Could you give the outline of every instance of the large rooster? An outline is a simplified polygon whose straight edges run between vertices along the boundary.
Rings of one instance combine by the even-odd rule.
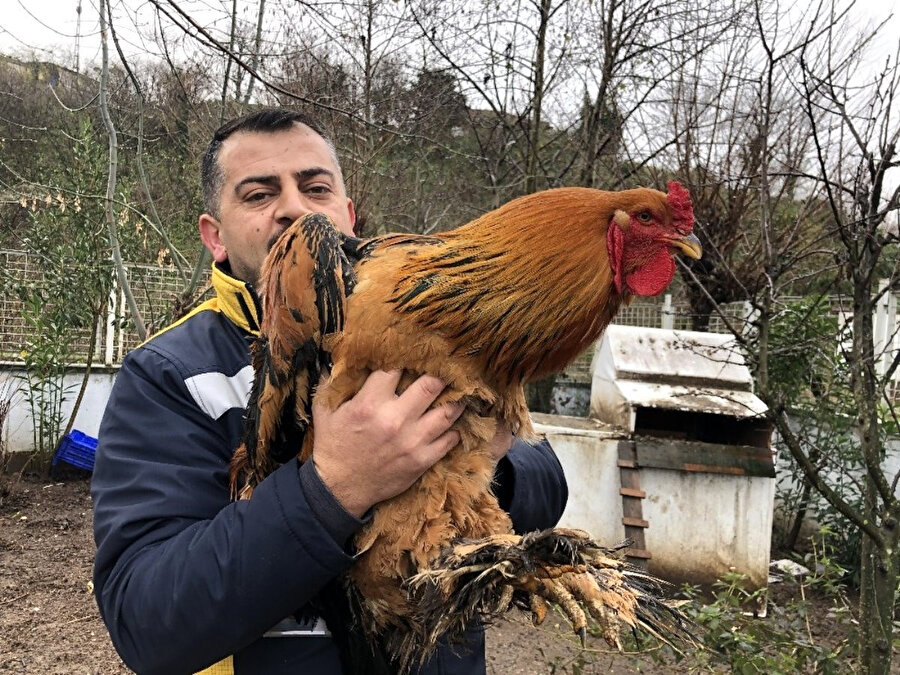
[[[559,605],[583,637],[588,614],[597,620],[606,639],[616,644],[619,624],[663,633],[673,616],[659,599],[653,580],[627,567],[581,531],[556,530],[517,536],[491,490],[493,464],[486,450],[500,420],[521,437],[533,433],[522,384],[564,368],[602,334],[623,302],[634,296],[658,295],[673,281],[675,252],[700,258],[689,194],[679,183],[669,182],[668,193],[643,188],[612,192],[581,188],[554,189],[519,198],[451,232],[433,236],[389,235],[365,241],[342,236],[325,216],[314,214],[297,221],[280,236],[265,262],[262,273],[263,333],[252,354],[256,376],[251,397],[245,441],[233,461],[232,489],[246,499],[256,484],[299,450],[304,461],[312,452],[311,398],[322,371],[330,366],[330,375],[314,394],[333,410],[355,394],[373,370],[404,369],[403,388],[426,372],[449,384],[435,405],[463,400],[467,408],[455,426],[462,436],[458,445],[405,492],[376,506],[372,520],[354,539],[359,556],[342,587],[365,636],[386,647],[393,668],[405,669],[426,657],[441,634],[459,635],[473,618],[503,611],[512,602],[531,610],[537,622],[547,614],[547,601]]]

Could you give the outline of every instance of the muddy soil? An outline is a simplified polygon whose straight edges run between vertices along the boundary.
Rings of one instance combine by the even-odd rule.
[[[99,616],[91,591],[91,568],[94,549],[91,530],[91,504],[87,479],[69,475],[64,482],[52,482],[32,476],[15,483],[0,505],[0,673],[57,674],[113,674],[130,672],[117,656]],[[690,660],[677,665],[656,663],[651,655],[624,655],[611,651],[600,638],[589,638],[588,649],[583,651],[563,620],[551,615],[543,627],[535,628],[523,616],[513,616],[488,628],[488,674],[497,675],[556,673],[638,673],[659,674],[691,671]],[[816,638],[834,642],[841,638],[841,629],[829,624],[825,607],[820,613],[813,612]]]

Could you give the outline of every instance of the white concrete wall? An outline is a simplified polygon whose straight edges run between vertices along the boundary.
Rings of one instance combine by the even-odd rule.
[[[746,575],[753,587],[764,587],[767,581],[773,513],[774,479],[640,468],[640,484],[647,496],[642,503],[643,518],[649,522],[645,535],[647,548],[652,554],[648,570],[675,583],[711,584],[731,569]],[[608,428],[604,430],[589,420],[577,421],[562,417],[542,416],[536,430],[548,438],[563,466],[569,486],[569,501],[559,525],[587,530],[602,544],[612,545],[625,539],[618,465],[618,441],[626,436]]]
[[[33,440],[31,410],[26,396],[23,390],[26,384],[22,378],[24,371],[14,367],[5,366],[0,369],[0,395],[12,393],[12,405],[6,427],[4,431],[9,449],[13,452],[30,452],[33,447]],[[86,391],[72,428],[94,437],[98,434],[100,422],[118,369],[105,367],[92,370]],[[64,396],[62,409],[63,429],[69,418],[83,378],[83,368],[72,368],[64,379]]]
[[[619,433],[608,430],[572,427],[581,420],[544,415],[540,418],[550,423],[536,425],[536,431],[547,437],[562,465],[568,482],[569,494],[568,502],[559,526],[582,529],[589,532],[601,543],[611,545],[621,542],[625,538],[622,501],[619,495],[620,481],[617,464]]]
[[[643,515],[650,525],[645,532],[647,549],[653,554],[648,570],[664,579],[704,584],[712,583],[731,570],[745,574],[753,588],[765,587],[767,583],[774,504],[775,479],[771,478],[688,472],[641,468],[640,473],[641,488],[648,494],[643,501]]]
[[[774,487],[773,479],[641,469],[641,486],[648,495],[643,502],[644,517],[651,524],[646,531],[647,547],[652,552],[651,571],[673,581],[712,582],[731,567],[764,585],[767,573]],[[537,432],[547,436],[564,468],[569,486],[569,500],[560,525],[588,531],[602,543],[612,545],[626,538],[622,521],[622,500],[619,494],[618,443],[623,434],[589,419],[543,415],[536,427]],[[87,391],[73,428],[96,437],[116,370],[99,370],[92,373]],[[30,451],[32,444],[30,411],[24,395],[15,395],[7,430],[10,448],[15,451]],[[68,419],[84,371],[74,369],[67,377],[63,416]],[[13,379],[21,371],[7,369],[0,372],[0,395]]]

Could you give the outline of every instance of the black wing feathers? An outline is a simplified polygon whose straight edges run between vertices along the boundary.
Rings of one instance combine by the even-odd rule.
[[[278,239],[269,254],[264,270],[262,335],[251,348],[255,376],[246,417],[244,444],[246,451],[248,482],[252,487],[277,467],[299,453],[311,418],[312,394],[323,368],[330,367],[330,354],[322,347],[324,336],[343,330],[345,315],[345,303],[356,282],[355,274],[342,246],[344,238],[323,214],[312,214],[296,222]]]

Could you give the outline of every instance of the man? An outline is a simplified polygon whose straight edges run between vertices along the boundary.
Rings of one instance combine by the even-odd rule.
[[[338,653],[323,622],[303,609],[329,581],[347,570],[353,562],[352,540],[373,505],[402,492],[456,444],[459,435],[450,427],[462,411],[452,406],[429,409],[445,385],[435,378],[424,375],[398,397],[399,372],[374,372],[355,397],[334,411],[314,406],[315,438],[312,462],[290,461],[263,480],[249,501],[229,502],[227,465],[239,441],[252,376],[248,348],[261,323],[254,289],[265,254],[279,234],[296,219],[314,211],[327,214],[341,231],[351,234],[356,217],[346,192],[333,146],[313,120],[289,110],[265,110],[223,125],[216,133],[204,157],[202,177],[206,212],[198,220],[201,238],[214,257],[213,282],[217,295],[125,357],[102,422],[92,487],[97,554],[94,573],[95,595],[114,644],[125,662],[139,673],[190,673],[216,664],[207,672],[340,674]],[[497,496],[520,532],[554,525],[562,512],[568,494],[560,466],[547,444],[530,447],[499,431],[491,448],[497,464]],[[474,629],[465,648],[441,647],[422,673],[484,673],[484,633]]]

